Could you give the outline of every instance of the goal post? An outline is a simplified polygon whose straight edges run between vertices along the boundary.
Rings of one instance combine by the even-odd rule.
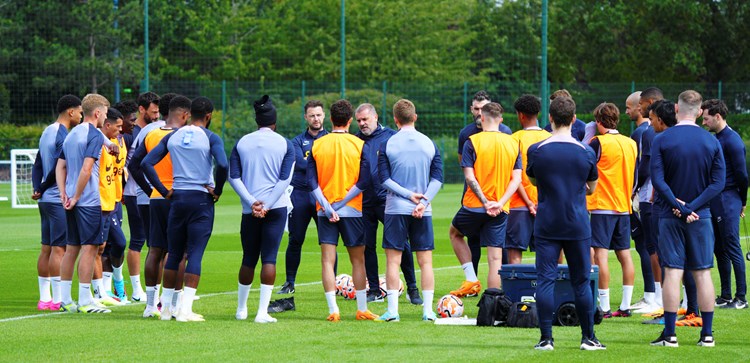
[[[33,193],[32,174],[33,165],[39,149],[11,149],[11,156],[10,174],[11,180],[11,196],[12,208],[37,208],[37,203],[31,197]]]

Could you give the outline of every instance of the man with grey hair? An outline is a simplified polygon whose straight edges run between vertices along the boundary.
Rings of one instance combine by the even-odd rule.
[[[651,174],[653,187],[657,193],[652,212],[659,217],[659,256],[664,267],[663,286],[663,296],[665,327],[661,334],[651,345],[674,347],[678,346],[675,330],[676,317],[679,304],[679,290],[684,270],[690,270],[695,280],[698,291],[698,300],[703,324],[698,346],[713,347],[715,343],[712,334],[712,327],[714,304],[714,289],[710,270],[713,266],[713,251],[714,243],[709,202],[720,194],[725,185],[725,162],[719,141],[705,130],[696,125],[696,120],[701,114],[702,96],[695,90],[681,92],[676,109],[678,123],[655,137],[652,145]]]
[[[373,105],[369,103],[362,103],[355,111],[355,118],[360,131],[355,135],[363,140],[369,152],[368,158],[372,177],[372,187],[367,189],[363,193],[363,218],[365,246],[365,266],[369,285],[368,302],[383,301],[386,293],[379,287],[378,260],[376,246],[377,240],[378,222],[383,224],[387,192],[382,186],[379,180],[377,167],[378,153],[382,144],[386,142],[396,131],[378,124],[378,115]],[[401,266],[407,285],[407,299],[413,304],[420,306],[423,302],[416,285],[413,256],[407,245],[402,256]]]

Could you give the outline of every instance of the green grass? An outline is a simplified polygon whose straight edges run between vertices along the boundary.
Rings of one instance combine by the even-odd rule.
[[[750,336],[747,327],[749,310],[735,311],[717,310],[714,325],[717,348],[701,349],[695,346],[699,333],[698,328],[677,328],[682,347],[675,349],[649,347],[648,342],[657,336],[662,327],[642,325],[640,317],[608,320],[596,327],[597,335],[609,348],[604,352],[583,352],[578,350],[580,328],[554,327],[556,350],[552,352],[536,352],[531,348],[540,335],[537,329],[488,328],[458,326],[437,326],[421,322],[421,307],[412,306],[402,298],[400,303],[401,323],[381,324],[354,321],[356,302],[339,300],[343,320],[339,325],[326,322],[327,309],[320,281],[319,253],[314,225],[308,230],[295,297],[297,310],[276,315],[279,323],[264,325],[252,323],[258,297],[256,281],[248,302],[249,321],[235,321],[237,274],[241,260],[239,233],[241,210],[237,197],[227,185],[226,193],[217,206],[214,231],[203,262],[203,274],[198,293],[202,298],[194,303],[194,310],[205,315],[206,323],[184,324],[141,319],[142,304],[115,308],[112,314],[100,316],[40,313],[35,310],[38,297],[35,266],[39,247],[39,216],[36,210],[12,210],[9,202],[0,202],[0,265],[2,269],[0,276],[0,361],[69,361],[90,360],[137,361],[141,360],[254,361],[368,361],[394,358],[400,361],[530,361],[548,358],[567,361],[719,361],[747,361]],[[448,228],[460,200],[461,186],[447,185],[434,202],[436,300],[461,283],[463,276],[448,239]],[[619,265],[612,254],[612,307],[619,305],[621,290]],[[277,288],[284,280],[285,237],[279,250]],[[477,298],[464,299],[467,314],[475,317]],[[642,296],[642,280],[637,272],[634,300]],[[379,314],[387,308],[384,303],[369,304],[372,311]],[[349,273],[351,268],[346,258],[342,258],[339,271]],[[487,266],[485,262],[480,267],[480,279],[486,280]],[[0,196],[9,196],[9,185],[0,185]],[[384,273],[385,257],[380,252],[380,273]],[[533,254],[525,254],[526,262],[533,263]],[[634,252],[635,265],[639,266],[638,256]],[[714,268],[715,282],[719,276]]]

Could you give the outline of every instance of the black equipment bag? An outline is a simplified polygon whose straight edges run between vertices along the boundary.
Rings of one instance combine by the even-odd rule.
[[[507,326],[511,327],[530,328],[538,328],[539,326],[536,304],[535,302],[517,302],[512,305],[508,317]]]
[[[477,326],[497,326],[504,325],[508,318],[508,314],[511,308],[512,303],[503,290],[495,288],[488,288],[483,293],[477,305],[479,308],[477,319]]]

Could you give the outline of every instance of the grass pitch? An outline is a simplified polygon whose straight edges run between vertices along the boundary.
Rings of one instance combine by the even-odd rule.
[[[36,311],[38,296],[36,266],[39,248],[39,216],[37,210],[13,210],[8,202],[0,202],[0,330],[0,361],[187,361],[367,361],[395,359],[399,361],[534,361],[541,360],[568,361],[748,361],[750,310],[717,310],[714,323],[715,349],[695,347],[699,334],[699,328],[676,328],[681,347],[676,349],[649,346],[648,342],[658,336],[662,326],[642,325],[640,317],[610,319],[595,327],[598,338],[609,347],[606,351],[584,352],[579,350],[580,331],[578,327],[554,327],[555,352],[539,352],[531,349],[539,337],[538,329],[493,328],[466,326],[436,326],[421,321],[421,307],[410,305],[403,296],[400,301],[401,322],[388,324],[355,321],[356,302],[338,299],[343,321],[337,325],[325,321],[327,309],[320,280],[320,257],[314,225],[308,230],[294,296],[297,310],[276,314],[277,324],[256,324],[252,322],[257,305],[259,281],[255,282],[248,302],[249,320],[235,321],[237,275],[242,255],[239,234],[241,206],[231,187],[227,186],[225,194],[217,205],[214,231],[203,262],[203,275],[194,309],[206,317],[206,323],[183,324],[141,318],[143,303],[114,308],[112,314],[91,316],[80,314],[42,313]],[[434,201],[435,252],[434,261],[436,284],[435,300],[460,285],[463,275],[448,241],[448,226],[460,203],[461,185],[447,185]],[[611,283],[612,306],[617,307],[622,296],[619,265],[613,253],[610,262],[613,279]],[[278,257],[276,289],[284,282],[285,236]],[[634,300],[642,297],[642,280],[640,276],[638,255],[632,251],[637,273]],[[477,298],[468,298],[464,300],[466,315],[475,318]],[[351,273],[351,268],[342,246],[339,273]],[[369,308],[378,315],[385,311],[386,303],[370,303]],[[479,279],[486,282],[487,264],[480,265]],[[0,185],[0,195],[9,196],[9,185]],[[380,273],[384,274],[385,256],[380,251]],[[533,254],[525,253],[525,262],[533,264]],[[131,293],[130,280],[126,276],[126,290]],[[718,285],[718,274],[714,268],[714,280]],[[78,296],[75,282],[73,296]],[[273,294],[273,299],[287,296]]]

